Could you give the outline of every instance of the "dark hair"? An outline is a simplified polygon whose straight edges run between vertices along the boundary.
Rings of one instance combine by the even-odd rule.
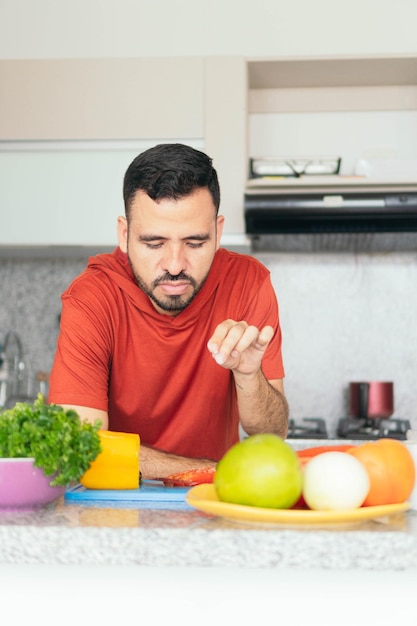
[[[184,144],[175,143],[173,144],[160,144],[145,151],[137,156],[129,166],[125,173],[123,185],[123,194],[126,217],[129,217],[130,206],[135,194],[139,190],[146,192],[148,196],[154,200],[158,200],[163,198],[176,200],[189,194],[199,188],[208,188],[212,197],[217,215],[220,203],[220,192],[217,174],[212,165],[212,159],[204,153]]]

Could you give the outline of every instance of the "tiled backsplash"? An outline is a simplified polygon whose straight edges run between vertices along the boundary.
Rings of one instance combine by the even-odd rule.
[[[279,301],[283,336],[283,350],[286,373],[285,387],[293,419],[319,416],[325,418],[331,432],[338,419],[346,414],[348,382],[358,380],[394,380],[395,402],[394,417],[410,419],[413,428],[417,428],[417,253],[403,254],[304,254],[270,253],[257,255],[270,269]],[[41,259],[17,258],[0,260],[0,280],[2,295],[0,299],[0,343],[8,330],[15,330],[21,337],[26,364],[34,375],[37,370],[50,370],[55,349],[61,304],[60,296],[69,283],[85,266],[88,257],[66,259],[62,258]]]
[[[24,362],[32,377],[40,370],[49,372],[52,365],[59,328],[59,317],[61,309],[60,296],[68,284],[84,267],[88,257],[76,259],[20,259],[0,260],[0,280],[1,288],[0,309],[0,343],[3,343],[6,333],[11,330],[18,334],[22,342]]]
[[[394,381],[394,417],[408,419],[415,429],[417,422],[417,394],[415,381],[417,376],[417,253],[389,253],[382,254],[259,254],[258,258],[270,268],[274,285],[279,299],[283,337],[283,351],[286,370],[285,388],[294,419],[322,416],[330,426],[335,427],[337,419],[348,414],[348,387],[350,381]]]

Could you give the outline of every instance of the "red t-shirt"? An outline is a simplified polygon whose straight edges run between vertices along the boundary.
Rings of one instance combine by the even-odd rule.
[[[267,379],[281,379],[284,375],[281,351],[281,334],[277,301],[270,279],[269,270],[252,257],[220,249],[216,253],[210,272],[203,287],[191,303],[175,317],[158,313],[147,296],[135,283],[126,254],[118,248],[111,254],[101,254],[89,259],[87,267],[72,283],[62,296],[61,328],[50,378],[49,402],[97,408],[109,412],[109,430],[138,433],[143,444],[181,455],[218,460],[239,439],[237,402],[232,373],[216,364],[207,348],[207,342],[218,324],[227,319],[243,320],[258,327],[271,325],[276,333],[263,358],[262,367]]]

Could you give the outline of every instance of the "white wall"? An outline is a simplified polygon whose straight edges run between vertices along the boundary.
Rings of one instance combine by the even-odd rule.
[[[410,168],[411,162],[415,172],[417,153],[417,111],[382,111],[350,112],[259,114],[250,116],[249,133],[249,148],[251,157],[283,155],[288,157],[307,156],[336,156],[342,158],[340,174],[349,176],[358,173],[359,161],[364,159],[368,163],[382,163],[388,159],[394,159],[400,161],[399,172],[404,172],[405,167]],[[397,173],[391,169],[390,176],[394,178]]]
[[[294,2],[281,0],[130,0],[0,0],[0,58],[52,58],[206,55],[285,56],[344,55],[417,52],[415,25],[417,21],[417,3],[413,0],[349,0],[345,2],[333,0],[301,0]]]

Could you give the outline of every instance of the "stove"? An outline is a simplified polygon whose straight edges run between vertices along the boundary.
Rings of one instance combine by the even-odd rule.
[[[386,437],[401,440],[406,440],[407,431],[411,429],[411,425],[409,420],[392,418],[382,419],[361,419],[347,417],[340,420],[337,426],[337,433],[338,437],[342,438],[366,440],[374,440]]]
[[[289,419],[289,426],[287,438],[292,439],[328,439],[328,433],[324,419],[317,417],[311,417],[307,418],[303,418],[297,425],[293,419]]]
[[[386,437],[401,440],[406,440],[407,431],[411,429],[411,425],[409,420],[392,418],[382,419],[363,419],[347,417],[341,418],[337,424],[336,436],[329,436],[325,420],[319,417],[306,417],[297,422],[290,418],[289,425],[287,439],[319,439],[323,440],[330,439],[369,440],[375,440]]]

